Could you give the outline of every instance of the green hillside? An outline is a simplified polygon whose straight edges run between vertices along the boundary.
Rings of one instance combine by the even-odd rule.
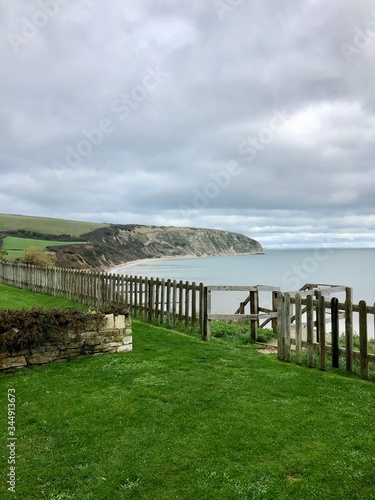
[[[109,227],[111,224],[104,224],[88,222],[73,221],[69,220],[30,216],[7,214],[0,214],[0,232],[5,231],[12,231],[25,230],[48,235],[49,234],[55,235],[66,234],[77,238],[81,235],[95,230],[100,228]]]
[[[49,240],[44,240],[24,238],[12,237],[7,237],[3,239],[2,249],[7,252],[7,259],[12,261],[22,256],[23,252],[30,247],[37,247],[43,250],[50,246],[63,246],[77,244],[82,244],[82,242],[65,242]]]

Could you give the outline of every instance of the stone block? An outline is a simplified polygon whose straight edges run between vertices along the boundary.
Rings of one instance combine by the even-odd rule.
[[[49,351],[51,352],[43,353],[38,353],[30,354],[30,355],[26,357],[27,363],[28,364],[34,365],[45,364],[49,363],[59,358],[61,356],[60,355],[59,351]]]
[[[0,361],[0,368],[2,369],[13,368],[17,368],[27,366],[27,362],[25,356],[21,355],[23,356],[15,356],[9,357]]]
[[[132,344],[132,336],[130,335],[125,336],[122,340],[122,344],[124,345],[127,345]]]
[[[105,330],[110,330],[115,328],[115,322],[114,315],[112,314],[107,314],[106,317],[106,322],[104,326],[102,328]]]
[[[122,345],[118,347],[116,352],[119,353],[124,352],[128,352],[132,351],[132,344],[128,344],[126,345]]]
[[[114,317],[115,328],[121,329],[125,328],[125,316],[123,315],[118,315]]]

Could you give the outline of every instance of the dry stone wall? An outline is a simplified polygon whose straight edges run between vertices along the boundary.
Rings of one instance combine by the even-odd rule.
[[[106,324],[96,331],[82,331],[80,332],[68,331],[66,336],[60,341],[52,342],[46,342],[44,345],[27,350],[19,351],[12,354],[4,350],[0,350],[0,370],[12,368],[19,368],[33,365],[37,365],[66,360],[79,357],[108,353],[118,353],[132,351],[132,338],[131,319],[130,314],[118,315],[110,314],[106,316]]]

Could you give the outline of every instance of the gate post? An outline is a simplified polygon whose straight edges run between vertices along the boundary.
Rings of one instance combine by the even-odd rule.
[[[259,294],[258,289],[257,287],[256,291],[251,291],[250,294],[250,314],[259,314]],[[250,328],[251,338],[257,341],[258,336],[259,320],[250,320]]]
[[[283,295],[280,291],[277,295],[277,314],[278,312],[277,321],[278,346],[278,360],[284,360],[284,341],[285,335],[284,324],[285,326],[284,317],[284,299]]]

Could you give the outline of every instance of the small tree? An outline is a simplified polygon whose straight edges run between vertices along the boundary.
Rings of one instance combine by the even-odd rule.
[[[0,249],[0,261],[6,260],[6,256],[8,255],[8,252],[5,250],[1,248]]]
[[[19,262],[32,265],[47,267],[51,267],[55,265],[55,260],[54,256],[47,252],[47,251],[37,247],[28,247],[24,252],[20,258]]]

